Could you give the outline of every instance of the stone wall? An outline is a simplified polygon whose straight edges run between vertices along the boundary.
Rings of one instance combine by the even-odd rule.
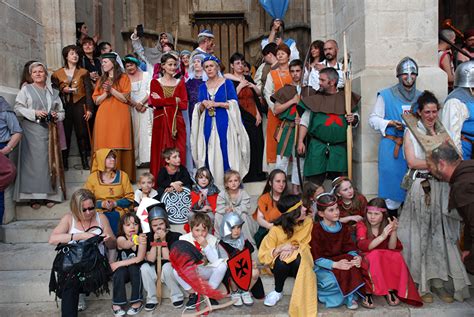
[[[360,106],[361,122],[354,135],[354,179],[361,192],[370,196],[377,196],[378,188],[378,144],[380,140],[380,134],[371,129],[368,123],[368,118],[376,99],[376,95],[379,90],[397,83],[395,68],[400,59],[406,56],[410,56],[415,59],[420,67],[420,72],[416,88],[432,90],[442,101],[447,95],[447,83],[446,74],[437,67],[438,4],[436,0],[402,1],[365,0],[311,0],[312,40],[333,38],[338,41],[340,50],[339,57],[343,56],[342,33],[346,32],[347,44],[352,60],[353,90],[363,96]]]
[[[260,42],[263,36],[268,35],[271,17],[265,12],[257,0],[232,1],[222,0],[165,0],[161,1],[149,0],[141,0],[123,1],[119,4],[110,0],[85,0],[76,2],[76,20],[84,22],[88,25],[90,34],[99,34],[101,39],[111,42],[116,51],[120,54],[131,52],[131,42],[129,38],[137,24],[144,24],[145,36],[142,40],[145,46],[153,46],[160,32],[170,32],[175,36],[177,30],[179,38],[178,49],[192,49],[196,44],[193,34],[193,20],[194,14],[224,14],[243,13],[247,24],[245,42],[246,48],[245,52],[252,63],[256,63],[260,58]],[[295,39],[303,56],[309,44],[310,39],[309,0],[293,0],[285,18],[287,29],[286,35]]]
[[[17,0],[0,0],[0,7],[0,47],[0,84],[0,94],[6,98],[9,102],[13,102],[19,85],[23,66],[29,60],[45,60],[43,27],[37,1]]]

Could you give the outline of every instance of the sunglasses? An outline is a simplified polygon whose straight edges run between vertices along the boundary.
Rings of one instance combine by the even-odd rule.
[[[88,211],[92,211],[96,209],[95,208],[94,206],[91,207],[83,208],[82,211],[84,213]]]

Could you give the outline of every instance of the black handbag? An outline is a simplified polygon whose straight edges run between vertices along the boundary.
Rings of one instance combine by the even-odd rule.
[[[79,288],[82,293],[95,293],[97,296],[105,292],[109,293],[108,285],[112,272],[106,256],[100,252],[99,245],[104,239],[100,234],[85,240],[75,243],[67,244],[61,243],[56,248],[57,253],[53,263],[50,279],[49,288],[50,293],[55,292],[57,296],[61,298],[62,291],[67,287]],[[95,226],[88,229],[86,232],[95,229],[100,229],[102,234],[102,228]]]

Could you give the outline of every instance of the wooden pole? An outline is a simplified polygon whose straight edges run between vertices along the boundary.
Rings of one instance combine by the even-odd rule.
[[[345,106],[346,114],[352,113],[351,106],[352,102],[351,76],[349,66],[349,61],[346,40],[346,35],[344,31],[343,35],[344,55],[344,68],[343,66],[345,82],[344,84],[345,100]],[[347,141],[347,152],[348,174],[348,178],[352,179],[352,154],[353,143],[352,126],[349,122],[347,129],[346,135]]]

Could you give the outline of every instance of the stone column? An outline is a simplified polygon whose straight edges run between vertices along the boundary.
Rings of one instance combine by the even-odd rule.
[[[311,0],[312,40],[334,38],[339,44],[339,59],[343,56],[342,33],[346,32],[347,45],[352,58],[353,90],[363,96],[359,110],[361,117],[361,123],[354,133],[354,154],[353,163],[355,183],[360,191],[371,198],[378,194],[378,145],[380,141],[380,133],[372,130],[368,124],[368,119],[376,99],[377,92],[396,83],[395,70],[396,65],[404,56],[410,56],[416,60],[420,68],[417,84],[417,88],[421,90],[427,89],[433,91],[440,100],[444,100],[447,94],[447,76],[437,65],[438,4],[438,0],[400,1],[366,0]]]
[[[39,3],[39,9],[40,15],[44,28],[44,45],[46,58],[45,62],[49,70],[53,71],[63,66],[63,60],[61,51],[64,46],[70,45],[76,43],[75,32],[75,0],[41,0]]]

